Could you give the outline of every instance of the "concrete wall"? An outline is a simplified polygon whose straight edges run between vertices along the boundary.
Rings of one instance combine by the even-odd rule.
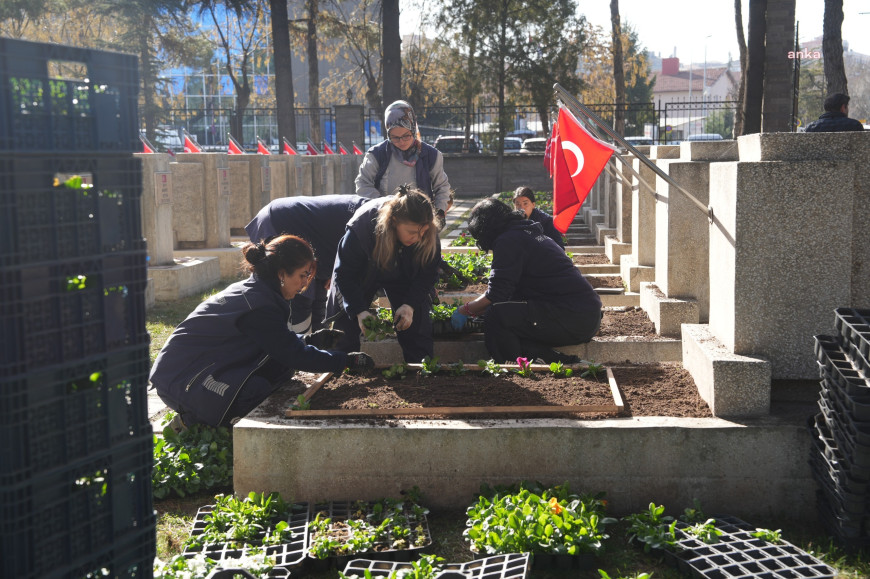
[[[495,193],[496,171],[496,155],[476,155],[444,154],[444,170],[448,177],[451,187],[455,189],[458,197],[476,197]],[[543,154],[529,154],[527,155],[506,155],[504,161],[502,187],[504,191],[513,190],[522,185],[530,186],[534,190],[552,190],[552,182],[543,163]]]

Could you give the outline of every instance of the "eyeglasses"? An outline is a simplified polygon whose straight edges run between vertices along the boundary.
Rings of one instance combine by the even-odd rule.
[[[406,134],[401,136],[389,136],[390,141],[394,143],[407,142],[413,139],[413,135],[410,132]]]

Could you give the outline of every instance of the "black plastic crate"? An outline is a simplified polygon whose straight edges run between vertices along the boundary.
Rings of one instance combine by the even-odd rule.
[[[148,343],[149,339],[145,325],[145,290],[147,282],[146,252],[140,251],[105,255],[84,260],[72,260],[28,267],[0,269],[0,379],[37,370],[47,366],[67,363],[135,345]]]
[[[107,562],[121,558],[121,553],[113,553],[113,547],[129,544],[131,538],[153,537],[155,525],[151,485],[151,474],[153,466],[153,435],[148,435],[63,467],[29,478],[14,486],[0,486],[0,577],[52,577],[60,570],[92,566],[95,559]],[[146,552],[133,559],[144,560],[148,554],[153,562],[154,554],[150,544]]]
[[[123,579],[152,579],[154,575],[153,565],[156,554],[156,514],[151,522],[146,522],[141,531],[131,532],[117,539],[101,552],[88,554],[86,562],[76,564],[70,576],[75,577],[107,577]]]
[[[827,579],[835,577],[835,570],[801,549],[785,541],[775,544],[750,536],[755,527],[733,516],[712,515],[716,528],[723,532],[716,544],[706,544],[685,532],[686,523],[677,523],[677,552],[666,552],[684,572],[698,577],[719,579],[763,577],[776,578],[791,578],[798,577]]]
[[[491,556],[460,564],[454,563],[446,563],[441,565],[442,574],[459,572],[469,579],[526,579],[530,568],[530,557],[528,553],[512,553],[503,555]],[[394,573],[413,568],[410,562],[393,562],[364,559],[355,559],[348,562],[343,572],[347,575],[353,575],[364,576],[365,572],[369,571],[373,577],[392,577]]]
[[[824,379],[828,378],[838,385],[850,396],[861,398],[870,398],[870,382],[855,367],[846,352],[834,337],[827,336],[815,336],[815,349],[819,365],[820,377]]]
[[[31,477],[71,464],[100,452],[110,451],[118,445],[142,439],[150,440],[153,433],[147,410],[147,391],[150,360],[149,349],[146,344],[19,376],[14,379],[0,381],[0,461],[3,465],[0,486],[9,486],[26,483]]]
[[[308,537],[307,526],[309,519],[309,509],[307,503],[295,503],[290,506],[291,512],[288,522],[292,533],[292,537],[289,543],[262,547],[258,545],[243,545],[228,543],[206,544],[200,549],[185,549],[184,555],[192,557],[200,553],[217,562],[226,563],[225,567],[232,567],[232,559],[238,559],[246,555],[254,548],[264,550],[266,555],[275,559],[275,567],[281,567],[287,569],[294,569],[305,563],[308,545],[307,541]],[[207,524],[206,517],[213,511],[214,505],[207,505],[199,509],[194,520],[191,532],[192,537],[203,533]]]
[[[870,309],[844,308],[835,308],[835,325],[838,332],[841,344],[845,345],[849,343],[854,343],[864,355],[865,357],[870,358]]]
[[[0,151],[50,151],[71,152],[94,151],[137,151],[139,146],[137,110],[139,86],[137,56],[68,46],[0,38]]]
[[[145,249],[141,223],[141,160],[129,154],[112,153],[55,155],[34,153],[6,155],[0,165],[0,268],[75,258],[85,258],[107,253]],[[62,183],[75,174],[81,176],[93,186],[88,188],[69,188]]]

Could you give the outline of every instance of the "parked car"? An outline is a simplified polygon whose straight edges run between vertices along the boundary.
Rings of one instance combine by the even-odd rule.
[[[519,152],[524,154],[535,153],[545,153],[546,145],[548,139],[543,137],[527,138],[522,142],[522,147]]]
[[[434,147],[443,153],[462,153],[465,140],[464,136],[439,136],[434,143]],[[478,154],[482,151],[480,144],[473,135],[468,142],[468,154]]]
[[[694,134],[687,137],[686,141],[715,141],[724,140],[723,136],[719,134],[715,133],[702,133],[700,134]]]
[[[503,150],[505,154],[518,154],[522,147],[522,139],[515,137],[505,137]]]
[[[651,138],[642,136],[628,136],[630,137],[625,137],[625,141],[633,146],[644,145],[654,145],[655,141]]]

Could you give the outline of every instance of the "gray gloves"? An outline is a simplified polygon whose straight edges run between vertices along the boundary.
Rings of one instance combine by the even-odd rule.
[[[347,366],[348,370],[357,372],[366,373],[374,369],[375,364],[373,358],[367,354],[360,352],[352,352],[347,354]]]
[[[318,349],[323,350],[329,350],[335,348],[335,347],[343,336],[344,332],[340,330],[326,329],[322,329],[303,337],[303,340],[306,345],[313,346]]]

